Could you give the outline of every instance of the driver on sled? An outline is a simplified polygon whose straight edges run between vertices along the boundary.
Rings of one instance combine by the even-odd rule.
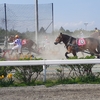
[[[14,45],[11,50],[11,54],[12,54],[14,50],[18,50],[18,53],[21,54],[22,52],[21,48],[22,50],[22,42],[18,35],[16,35],[15,38],[14,42],[8,44],[13,45]]]

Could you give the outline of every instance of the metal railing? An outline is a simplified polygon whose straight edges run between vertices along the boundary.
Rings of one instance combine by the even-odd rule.
[[[76,59],[72,60],[31,60],[17,61],[0,61],[0,66],[20,66],[24,65],[22,66],[33,65],[43,65],[43,80],[45,83],[46,79],[46,66],[49,65],[56,65],[67,64],[71,64],[69,65],[74,64],[100,64],[100,59],[81,59],[75,60]]]

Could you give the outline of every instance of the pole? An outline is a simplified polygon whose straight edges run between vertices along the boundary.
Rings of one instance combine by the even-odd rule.
[[[4,7],[5,15],[5,27],[6,33],[5,44],[6,50],[8,46],[7,43],[7,18],[6,7],[6,3],[4,3]]]
[[[37,44],[37,40],[38,30],[38,0],[35,0],[35,38]]]
[[[85,30],[87,30],[87,27],[88,23],[86,22],[84,23],[85,27]]]
[[[46,65],[43,65],[43,82],[46,82]]]
[[[54,17],[53,6],[53,2],[52,4],[52,35],[54,32]]]

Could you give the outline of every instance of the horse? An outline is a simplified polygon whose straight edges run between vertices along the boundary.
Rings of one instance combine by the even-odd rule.
[[[38,49],[38,47],[36,43],[30,39],[21,39],[22,41],[22,49],[25,48],[27,48],[29,52],[28,53],[34,52],[33,53],[39,54]],[[8,38],[8,42],[13,42],[15,39],[16,38],[12,35]],[[34,45],[34,50],[33,48]]]
[[[100,32],[95,32],[91,34],[90,37],[97,38],[95,39],[100,39]]]
[[[78,43],[79,39],[76,38],[65,34],[60,33],[60,34],[56,39],[54,43],[56,45],[61,43],[62,41],[64,43],[67,50],[67,52],[65,54],[66,58],[69,58],[68,54],[72,53],[74,55],[72,56],[77,56],[77,52],[83,52],[93,55],[97,56],[98,59],[99,57],[100,49],[99,44],[100,44],[98,40],[99,39],[91,38],[92,37],[84,38],[85,45],[84,43],[84,45],[80,45],[79,47]],[[87,51],[89,52],[86,52]]]

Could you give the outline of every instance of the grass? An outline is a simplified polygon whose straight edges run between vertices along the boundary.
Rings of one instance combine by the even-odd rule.
[[[91,77],[86,77],[82,78],[78,77],[79,78],[73,78],[75,79],[70,78],[66,78],[61,80],[57,79],[59,80],[52,80],[54,79],[50,80],[52,79],[46,81],[46,82],[41,81],[37,80],[36,82],[30,82],[29,84],[23,83],[25,82],[20,83],[16,83],[10,84],[9,85],[6,83],[2,83],[4,84],[0,85],[0,87],[18,87],[31,86],[44,85],[47,87],[50,87],[62,84],[100,84],[100,78],[95,78],[92,80],[91,81],[92,77],[90,78]]]

